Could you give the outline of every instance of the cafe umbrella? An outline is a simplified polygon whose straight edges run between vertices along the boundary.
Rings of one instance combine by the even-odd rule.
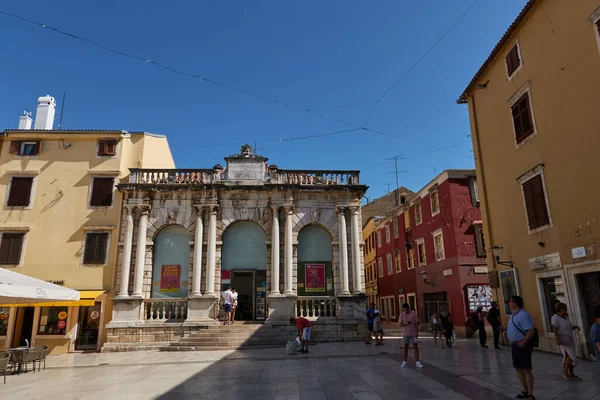
[[[26,303],[64,302],[80,300],[80,292],[21,274],[0,267],[0,306],[17,306]]]

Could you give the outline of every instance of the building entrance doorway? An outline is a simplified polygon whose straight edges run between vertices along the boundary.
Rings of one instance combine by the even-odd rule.
[[[75,348],[77,350],[97,350],[99,326],[101,307],[101,303],[97,302],[94,306],[84,306],[80,307],[79,318],[79,332]]]
[[[244,321],[265,320],[266,294],[266,271],[258,270],[235,270],[231,272],[231,286],[235,287],[238,297],[238,304],[235,315],[235,320]]]
[[[31,345],[31,342],[33,330],[34,315],[35,307],[26,307],[24,308],[18,308],[14,334],[13,339],[12,347],[17,347],[22,346]]]
[[[591,272],[577,275],[582,296],[584,300],[584,310],[582,310],[583,320],[586,325],[583,331],[588,333],[590,328],[595,321],[595,317],[594,308],[598,305],[600,305],[600,272]],[[590,345],[587,353],[593,352],[591,345]]]

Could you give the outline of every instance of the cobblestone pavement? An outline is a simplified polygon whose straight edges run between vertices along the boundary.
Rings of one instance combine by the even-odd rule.
[[[520,391],[514,371],[511,367],[510,350],[481,349],[475,340],[460,340],[456,348],[446,349],[434,348],[431,338],[423,338],[421,345],[421,358],[426,368],[416,370],[414,358],[409,359],[409,368],[401,368],[401,338],[387,338],[384,346],[378,347],[360,342],[320,344],[312,346],[309,355],[285,356],[283,348],[230,351],[166,353],[150,352],[100,354],[74,354],[48,357],[46,371],[7,377],[7,385],[0,384],[0,398],[13,399],[161,399],[309,399],[313,400],[328,399],[419,399],[484,399],[489,400],[513,398]],[[594,363],[581,361],[575,372],[584,379],[581,383],[564,381],[560,376],[561,357],[555,355],[535,352],[534,357],[534,372],[536,380],[536,398],[541,399],[600,399],[600,368]]]

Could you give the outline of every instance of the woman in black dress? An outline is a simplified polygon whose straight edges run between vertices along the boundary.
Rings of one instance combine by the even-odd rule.
[[[452,348],[452,338],[453,328],[452,317],[450,313],[444,308],[442,308],[439,315],[441,323],[442,330],[443,330],[447,346]]]
[[[477,322],[477,326],[479,331],[479,336],[480,346],[484,348],[488,347],[486,344],[487,339],[487,335],[485,329],[485,319],[483,309],[483,307],[478,307],[476,311]]]

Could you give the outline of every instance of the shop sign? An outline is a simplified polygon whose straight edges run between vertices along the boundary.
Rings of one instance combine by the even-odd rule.
[[[534,272],[548,271],[550,270],[559,269],[562,267],[559,253],[552,253],[552,254],[536,257],[529,259],[530,268]]]
[[[230,284],[231,282],[231,271],[229,270],[222,270],[221,273],[221,283],[224,284]]]
[[[325,264],[307,264],[305,267],[305,292],[325,292]]]
[[[67,313],[68,312],[63,311],[59,312],[58,316],[59,320],[65,320],[67,317]]]
[[[178,292],[180,289],[180,265],[161,265],[160,292]]]
[[[447,269],[443,271],[443,276],[447,276],[452,275],[453,272],[451,268],[449,269]]]
[[[480,266],[478,267],[474,267],[473,273],[474,272],[476,274],[486,274],[488,273],[488,269],[487,266]]]
[[[581,258],[585,258],[587,255],[585,247],[580,247],[574,248],[570,251],[572,251],[572,258],[575,259]]]
[[[57,328],[60,329],[65,329],[66,327],[66,321],[64,320],[59,320],[57,323]]]
[[[90,314],[90,318],[93,320],[95,320],[99,318],[100,314],[98,311],[92,311]]]

